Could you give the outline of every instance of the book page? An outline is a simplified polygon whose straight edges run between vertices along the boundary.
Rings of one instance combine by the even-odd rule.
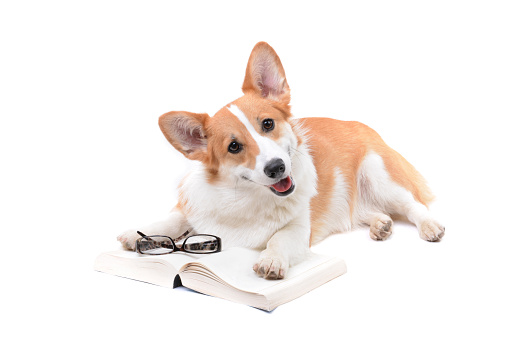
[[[152,255],[140,254],[136,252],[124,250],[119,250],[117,251],[112,251],[107,253],[118,258],[134,259],[142,261],[163,262],[167,263],[172,266],[178,271],[182,266],[190,262],[196,261],[203,257],[208,256],[205,254],[193,254],[181,252],[176,252],[168,254],[162,255]]]
[[[175,276],[183,265],[200,259],[204,254],[200,255],[178,252],[165,255],[143,255],[135,252],[123,250],[117,250],[103,253],[96,258],[93,269],[106,273],[168,287],[173,287]]]
[[[306,272],[318,266],[322,263],[329,261],[329,257],[313,254],[305,261],[295,266],[291,267],[285,278],[281,280],[268,280],[260,277],[251,269],[261,253],[255,250],[243,248],[231,248],[219,253],[202,258],[198,261],[206,267],[222,280],[226,283],[240,290],[255,293],[260,293],[264,290],[280,284],[290,284],[293,278]],[[186,265],[183,270],[185,271],[187,267],[192,268]]]

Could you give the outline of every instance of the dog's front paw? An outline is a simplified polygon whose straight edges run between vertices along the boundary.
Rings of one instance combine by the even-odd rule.
[[[141,237],[139,236],[141,235],[137,234],[136,230],[128,230],[117,237],[117,239],[122,245],[124,249],[129,250],[135,250],[135,248],[136,240]]]
[[[283,279],[288,271],[289,265],[287,261],[281,257],[276,255],[272,255],[264,250],[261,254],[256,264],[254,264],[253,269],[257,274],[258,276],[273,280],[274,279]]]
[[[432,242],[440,241],[444,235],[445,233],[445,227],[444,227],[436,221],[431,219],[426,221],[419,225],[419,234],[422,239]]]

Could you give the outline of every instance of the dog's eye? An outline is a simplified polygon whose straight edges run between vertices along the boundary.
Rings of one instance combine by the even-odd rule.
[[[235,154],[240,152],[242,149],[242,145],[239,143],[234,141],[230,143],[228,147],[228,152],[233,153]]]
[[[273,130],[274,126],[274,120],[272,119],[264,119],[262,123],[263,130],[266,132]]]

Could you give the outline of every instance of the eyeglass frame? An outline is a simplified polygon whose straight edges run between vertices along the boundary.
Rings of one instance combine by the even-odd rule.
[[[172,238],[168,236],[158,235],[154,235],[148,236],[138,230],[137,232],[141,237],[136,240],[135,247],[135,251],[140,254],[149,255],[163,255],[170,254],[175,252],[179,252],[179,251],[192,254],[211,254],[220,252],[222,248],[221,238],[217,236],[208,234],[195,234],[187,236],[179,247]],[[188,239],[195,236],[208,236],[217,239],[217,247],[214,251],[210,252],[200,253],[186,250],[184,247],[185,244]],[[159,237],[166,238],[170,240],[173,246],[173,251],[166,253],[142,253],[140,249],[139,243],[144,239],[152,241],[151,237]],[[178,240],[182,240],[182,236],[178,238]]]

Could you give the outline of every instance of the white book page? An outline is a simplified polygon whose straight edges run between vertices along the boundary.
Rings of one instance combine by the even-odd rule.
[[[257,293],[280,284],[293,284],[292,279],[305,272],[316,267],[322,263],[329,261],[331,258],[315,254],[311,254],[309,258],[303,262],[290,268],[285,278],[281,280],[268,280],[260,277],[253,271],[252,267],[257,260],[260,253],[259,251],[242,248],[231,248],[220,253],[201,258],[200,263],[216,274],[221,279],[228,284],[240,290]]]
[[[133,259],[141,261],[158,262],[162,262],[167,263],[172,266],[178,271],[181,267],[188,263],[192,262],[197,261],[207,255],[203,254],[193,254],[181,252],[176,252],[168,254],[160,255],[150,255],[140,254],[136,252],[124,250],[120,250],[118,251],[110,252],[107,254],[120,258]]]

